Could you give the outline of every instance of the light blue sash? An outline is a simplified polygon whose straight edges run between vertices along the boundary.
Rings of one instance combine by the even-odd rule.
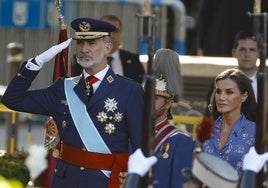
[[[111,153],[111,152],[103,140],[91,119],[86,109],[86,106],[79,98],[75,93],[73,89],[76,84],[77,84],[79,77],[80,76],[76,77],[65,79],[65,93],[70,112],[75,125],[80,137],[86,148],[89,151],[101,153]],[[110,175],[110,171],[101,170],[108,178]]]

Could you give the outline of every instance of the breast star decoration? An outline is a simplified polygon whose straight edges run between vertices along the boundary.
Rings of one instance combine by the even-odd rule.
[[[97,121],[105,124],[104,131],[105,129],[105,133],[109,134],[109,135],[115,132],[116,129],[115,124],[116,123],[121,122],[123,118],[123,114],[119,112],[118,113],[118,108],[117,106],[118,102],[114,99],[116,98],[107,98],[104,102],[104,110],[98,113],[96,117],[97,117]]]

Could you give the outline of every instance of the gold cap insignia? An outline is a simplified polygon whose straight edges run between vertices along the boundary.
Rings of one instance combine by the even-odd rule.
[[[82,32],[86,32],[90,31],[91,27],[89,23],[84,21],[83,21],[79,24],[79,28]]]
[[[109,36],[111,32],[115,31],[115,26],[107,22],[101,20],[90,18],[77,18],[71,22],[71,25],[72,27],[75,31],[73,38],[73,39],[78,40],[88,40],[101,38],[105,36]]]

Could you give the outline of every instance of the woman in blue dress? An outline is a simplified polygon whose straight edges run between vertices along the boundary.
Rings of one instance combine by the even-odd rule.
[[[251,81],[244,73],[237,69],[227,69],[218,75],[215,80],[215,90],[213,96],[212,94],[211,112],[215,111],[221,115],[215,120],[214,127],[214,134],[212,138],[204,142],[202,146],[202,151],[205,152],[210,153],[223,159],[230,163],[237,171],[241,175],[243,163],[243,157],[249,150],[251,146],[254,146],[255,140],[256,117],[257,105],[255,101],[254,94],[251,84]]]

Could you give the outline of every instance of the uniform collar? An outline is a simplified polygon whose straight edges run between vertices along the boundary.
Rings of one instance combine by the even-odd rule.
[[[109,68],[108,64],[104,69],[95,74],[94,76],[100,80],[98,81],[102,81],[109,69]],[[83,72],[84,78],[88,78],[86,77],[91,75],[89,74],[88,74],[84,69]]]
[[[155,129],[156,133],[158,131],[166,125],[169,124],[168,119],[166,118],[160,122],[156,124]]]

